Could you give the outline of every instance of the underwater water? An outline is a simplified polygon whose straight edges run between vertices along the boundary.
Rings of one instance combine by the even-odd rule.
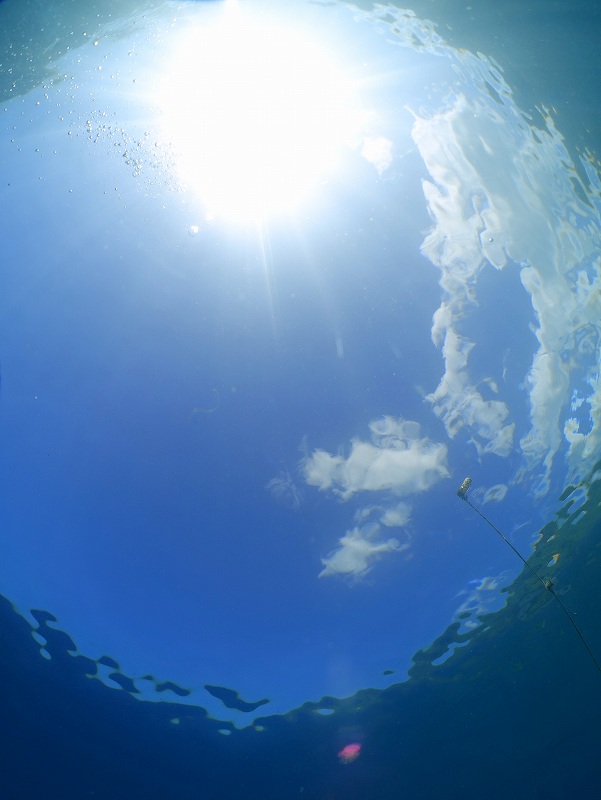
[[[591,3],[324,2],[257,0],[100,0],[80,3],[7,0],[0,4],[0,82],[2,190],[0,296],[0,456],[3,520],[0,536],[0,705],[3,732],[2,786],[5,797],[216,798],[556,798],[594,796],[600,791],[601,619],[598,592],[601,518],[601,198],[598,9]]]

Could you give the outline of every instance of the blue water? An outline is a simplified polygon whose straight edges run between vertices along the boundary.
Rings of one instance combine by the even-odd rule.
[[[0,152],[3,210],[0,220],[0,498],[0,723],[3,731],[0,782],[6,798],[316,798],[595,798],[601,790],[598,720],[601,709],[601,632],[598,594],[601,450],[601,201],[598,9],[589,3],[402,4],[132,0],[42,4],[29,0],[0,3]],[[466,475],[473,479],[466,504],[456,493]]]
[[[109,795],[116,798],[217,796],[343,798],[390,797],[477,797],[484,791],[489,798],[593,796],[601,780],[597,756],[600,672],[550,595],[527,573],[510,586],[508,606],[485,619],[487,630],[465,637],[453,625],[427,651],[416,654],[410,680],[380,692],[366,690],[344,702],[328,697],[283,716],[259,718],[252,729],[237,730],[209,719],[201,708],[186,708],[170,703],[141,703],[132,698],[125,678],[120,692],[91,679],[98,665],[69,651],[75,647],[68,637],[49,624],[48,614],[36,612],[51,660],[40,659],[26,622],[2,601],[3,658],[2,662],[3,712],[9,737],[5,740],[4,786],[8,796],[26,798],[52,791],[66,797]],[[561,577],[572,584],[563,601],[579,603],[578,623],[594,647],[600,636],[596,607],[599,521],[592,518],[573,527],[568,508],[563,537],[570,564]],[[343,765],[336,755],[350,739],[363,743],[361,757]],[[453,642],[470,640],[440,667],[431,665]],[[540,570],[552,545],[541,543],[530,563]],[[601,498],[596,490],[590,502],[595,508]],[[558,527],[549,525],[547,539]]]

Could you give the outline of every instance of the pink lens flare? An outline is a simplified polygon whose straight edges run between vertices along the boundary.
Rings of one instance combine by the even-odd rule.
[[[338,753],[338,757],[341,762],[345,764],[350,763],[357,759],[359,757],[361,750],[361,744],[357,743],[351,743],[342,748],[342,750]]]

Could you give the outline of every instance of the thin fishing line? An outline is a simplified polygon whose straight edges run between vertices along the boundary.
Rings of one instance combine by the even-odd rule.
[[[469,505],[506,543],[544,587],[550,593],[560,606],[587,650],[597,669],[601,674],[601,667],[574,619],[572,614],[564,604],[560,598],[554,591],[554,582],[549,579],[543,579],[540,575],[522,556],[518,551],[498,528],[476,507],[471,503],[466,494],[470,488],[473,480],[467,476],[457,491],[457,495]]]

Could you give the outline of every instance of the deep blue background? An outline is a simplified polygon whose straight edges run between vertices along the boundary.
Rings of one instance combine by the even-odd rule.
[[[403,373],[408,361],[429,390],[439,378],[437,354],[422,349],[438,299],[437,276],[426,262],[400,290],[396,254],[401,246],[416,253],[429,220],[416,208],[392,231],[385,211],[373,201],[381,227],[345,248],[345,232],[366,223],[353,203],[343,219],[324,213],[319,268],[307,272],[304,255],[273,230],[269,243],[272,263],[286,266],[285,276],[262,268],[252,236],[230,237],[222,274],[203,275],[202,247],[183,230],[174,258],[166,261],[147,221],[107,218],[111,204],[98,197],[92,215],[81,176],[50,156],[56,144],[50,135],[35,156],[35,109],[25,104],[16,150],[8,161],[5,225],[14,238],[0,274],[2,309],[3,560],[7,595],[22,614],[26,599],[54,592],[78,611],[90,640],[73,642],[54,625],[35,615],[51,659],[42,658],[26,620],[2,602],[0,687],[3,739],[2,785],[7,797],[96,797],[427,798],[595,796],[601,787],[598,759],[599,674],[558,609],[535,587],[518,584],[508,608],[436,671],[427,666],[455,640],[452,628],[406,684],[337,702],[334,715],[319,715],[313,707],[264,721],[265,731],[239,730],[207,718],[201,707],[144,703],[88,677],[99,665],[66,650],[102,652],[105,640],[117,642],[111,656],[152,654],[159,682],[179,677],[169,671],[189,639],[187,675],[204,647],[213,671],[184,686],[200,692],[204,683],[232,685],[247,700],[260,700],[265,685],[324,686],[320,669],[333,651],[342,656],[332,687],[354,691],[364,677],[343,674],[356,658],[368,664],[374,683],[384,667],[404,673],[407,650],[414,651],[445,626],[459,601],[455,596],[477,574],[515,568],[515,557],[455,499],[453,481],[431,492],[429,506],[415,509],[412,530],[420,532],[411,569],[399,572],[387,561],[367,588],[315,582],[321,559],[352,519],[352,512],[303,485],[297,469],[303,429],[308,446],[334,451],[354,435],[366,436],[357,423],[392,412],[419,419],[423,398]],[[597,9],[588,5],[480,4],[469,13],[455,3],[414,4],[416,13],[436,19],[449,42],[498,58],[522,108],[553,104],[569,148],[596,147],[601,129],[595,82]],[[24,73],[1,79],[5,101],[40,84],[42,51],[65,52],[64,7],[12,1],[3,5],[21,24],[4,27]],[[589,527],[573,527],[574,548],[562,550],[563,581],[593,650],[601,639],[597,619],[596,499],[587,506]],[[74,232],[70,259],[63,258],[43,215],[58,200],[39,191],[39,174],[66,190],[59,200]],[[265,505],[265,483],[286,469],[303,495],[301,512],[274,500],[269,516],[248,513]],[[77,28],[105,21],[122,7],[97,4],[83,12]],[[363,742],[362,756],[353,764],[341,765],[336,754],[350,739]],[[246,651],[263,664],[264,682],[244,682]],[[529,310],[516,282],[507,311],[525,323]],[[409,313],[417,322],[383,347],[383,334]],[[525,509],[504,506],[495,519],[507,531]],[[375,276],[371,254],[384,237],[390,260],[379,259]],[[43,30],[32,58],[25,58],[32,27]],[[438,441],[442,429],[434,419],[425,433]],[[494,299],[496,272],[482,283]],[[37,211],[33,218],[21,213],[28,197]],[[345,360],[336,357],[336,336],[344,343]],[[412,598],[401,616],[397,603]],[[449,586],[443,601],[434,589]],[[136,203],[124,190],[124,207]],[[516,376],[528,368],[513,361]]]

